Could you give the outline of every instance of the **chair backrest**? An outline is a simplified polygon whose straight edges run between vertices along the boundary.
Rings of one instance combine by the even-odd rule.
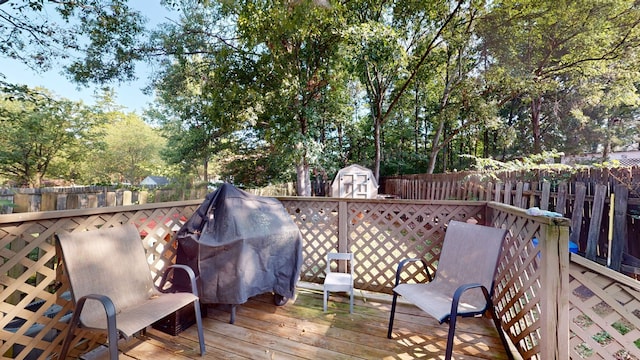
[[[64,262],[64,267],[69,279],[74,302],[83,296],[90,294],[100,294],[108,296],[113,302],[117,312],[139,303],[157,294],[139,233],[134,224],[88,231],[57,234],[57,239],[61,249]],[[81,319],[85,324],[92,319],[104,319],[104,310],[101,305],[96,302],[87,302],[83,310]]]
[[[331,271],[331,265],[332,261],[343,260],[344,260],[348,261],[348,265],[349,273],[353,276],[354,261],[354,257],[353,253],[341,253],[331,252],[327,254],[327,264],[326,273],[332,272]]]
[[[493,282],[502,246],[507,230],[456,221],[450,221],[447,228],[438,263],[434,281],[450,283],[454,288],[461,284],[478,283],[484,286],[491,292],[493,288]]]

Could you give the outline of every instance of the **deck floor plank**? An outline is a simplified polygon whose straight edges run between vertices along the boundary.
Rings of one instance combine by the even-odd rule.
[[[387,299],[357,298],[353,314],[349,314],[348,297],[332,294],[328,313],[322,311],[322,292],[301,288],[296,299],[280,307],[273,305],[273,296],[266,294],[252,298],[245,304],[238,306],[235,324],[229,324],[229,312],[218,306],[209,306],[208,315],[204,320],[207,353],[203,358],[199,356],[196,326],[192,326],[176,336],[171,336],[152,328],[136,343],[129,343],[121,348],[124,354],[134,359],[182,360],[197,359],[293,359],[443,359],[444,355],[448,326],[437,322],[412,305],[399,303],[396,314],[393,339],[386,338],[390,305]],[[507,359],[506,355],[490,319],[459,319],[454,347],[454,360]]]

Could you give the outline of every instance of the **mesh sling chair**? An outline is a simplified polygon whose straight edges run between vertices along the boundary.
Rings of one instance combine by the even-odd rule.
[[[400,283],[401,272],[406,264],[421,259],[406,259],[398,264],[387,337],[391,339],[398,294],[402,295],[405,299],[442,323],[449,322],[449,328],[446,348],[445,359],[451,359],[457,316],[468,317],[480,316],[488,310],[491,314],[501,340],[509,358],[513,359],[505,336],[491,298],[493,290],[494,278],[506,230],[455,221],[451,221],[448,225],[442,247],[434,279],[426,271],[430,281],[426,283]]]
[[[58,244],[62,253],[65,271],[68,277],[75,308],[61,351],[59,358],[65,359],[73,338],[75,329],[80,326],[91,329],[107,331],[109,347],[110,360],[118,360],[118,349],[117,344],[119,337],[128,338],[166,316],[190,304],[194,306],[201,355],[205,354],[205,348],[200,307],[194,273],[188,266],[182,265],[169,266],[157,289],[154,285],[140,235],[134,224],[73,233],[60,233],[56,235]],[[191,278],[193,292],[162,292],[170,271],[186,271]]]

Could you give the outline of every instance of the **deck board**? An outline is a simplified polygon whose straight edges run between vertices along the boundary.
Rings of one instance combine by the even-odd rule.
[[[260,295],[237,307],[236,324],[229,324],[229,312],[215,306],[210,306],[204,323],[207,352],[204,357],[199,357],[197,332],[194,325],[174,337],[149,327],[145,335],[119,347],[125,354],[134,359],[184,360],[193,359],[434,359],[443,359],[448,326],[431,319],[413,305],[400,303],[397,309],[393,340],[386,337],[390,307],[389,297],[380,299],[357,297],[353,314],[349,314],[348,298],[338,295],[331,294],[328,313],[322,312],[322,292],[301,288],[296,299],[281,307],[275,306],[271,295]],[[460,319],[454,346],[454,359],[468,360],[489,359],[507,359],[505,352],[489,318],[476,319]]]

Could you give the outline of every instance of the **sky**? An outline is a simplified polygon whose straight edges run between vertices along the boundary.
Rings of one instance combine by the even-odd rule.
[[[27,67],[19,61],[5,58],[0,55],[0,74],[4,74],[6,82],[27,85],[31,87],[43,87],[49,90],[59,97],[75,101],[81,101],[88,105],[95,104],[94,90],[99,90],[100,86],[93,86],[88,88],[80,87],[69,80],[65,75],[61,74],[63,68],[59,67],[42,73],[37,72]],[[110,84],[115,89],[116,99],[116,104],[123,106],[125,112],[135,112],[141,115],[143,111],[153,100],[153,96],[145,95],[142,90],[148,83],[148,79],[151,73],[144,63],[136,64],[137,81],[124,84]],[[164,21],[166,17],[172,15],[160,5],[160,0],[131,0],[132,7],[139,9],[148,19],[148,26]]]

